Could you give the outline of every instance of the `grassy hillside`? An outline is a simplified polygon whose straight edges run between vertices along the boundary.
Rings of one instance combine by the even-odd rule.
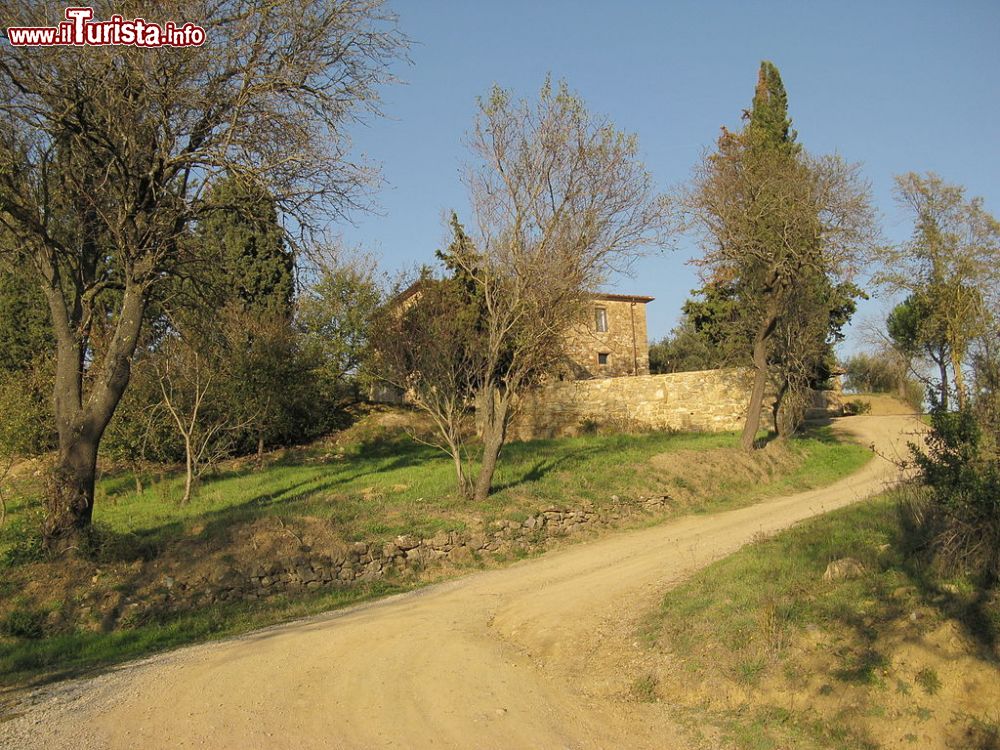
[[[129,473],[111,473],[100,480],[95,513],[96,533],[87,548],[71,559],[47,560],[39,547],[37,525],[40,518],[39,477],[24,476],[0,539],[0,683],[21,680],[39,671],[78,668],[127,658],[174,645],[238,632],[414,586],[421,581],[393,579],[312,594],[173,611],[135,622],[121,613],[130,603],[163,591],[168,582],[211,573],[222,564],[323,550],[358,540],[376,544],[402,534],[426,538],[441,530],[460,530],[472,521],[521,520],[547,506],[600,508],[644,497],[667,497],[657,515],[636,517],[636,522],[751,503],[766,497],[828,483],[860,467],[871,455],[866,448],[837,441],[829,431],[820,430],[786,443],[776,442],[750,456],[739,451],[735,434],[689,434],[591,435],[577,438],[512,444],[503,449],[495,494],[478,506],[461,500],[453,491],[450,459],[406,435],[400,414],[376,412],[338,436],[304,449],[277,453],[260,469],[247,462],[233,462],[202,483],[191,503],[180,504],[182,476],[165,467],[145,473],[141,492]],[[474,560],[471,565],[493,564],[493,560]]]
[[[650,616],[645,633],[652,666],[637,682],[650,700],[661,698],[693,710],[697,721],[720,728],[730,747],[763,750],[767,748],[872,748],[889,747],[991,749],[1000,746],[1000,639],[1000,598],[996,592],[977,591],[968,580],[944,580],[922,566],[913,554],[893,496],[886,496],[818,518],[751,546],[711,566],[665,596],[661,609]]]

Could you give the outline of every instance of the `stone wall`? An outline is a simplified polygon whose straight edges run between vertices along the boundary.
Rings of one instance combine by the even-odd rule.
[[[336,555],[316,554],[303,546],[298,554],[257,562],[247,567],[221,561],[207,574],[187,579],[166,575],[161,578],[158,594],[135,599],[109,592],[84,599],[81,615],[92,610],[102,613],[99,629],[110,631],[134,626],[171,612],[183,611],[229,602],[257,601],[280,595],[294,597],[311,591],[364,584],[368,582],[413,580],[425,571],[468,567],[514,555],[541,551],[567,538],[598,529],[613,528],[640,518],[662,517],[673,509],[669,496],[627,498],[610,497],[610,503],[597,507],[588,503],[577,507],[554,505],[542,507],[523,520],[499,519],[488,523],[474,518],[466,528],[440,532],[428,539],[413,535],[396,536],[392,541],[350,542]]]
[[[573,435],[589,427],[606,425],[624,430],[687,430],[717,432],[740,430],[745,418],[751,380],[749,372],[734,370],[710,370],[704,371],[556,382],[534,391],[525,398],[511,427],[511,435],[518,439],[527,439]],[[770,415],[771,399],[765,399],[764,410]]]

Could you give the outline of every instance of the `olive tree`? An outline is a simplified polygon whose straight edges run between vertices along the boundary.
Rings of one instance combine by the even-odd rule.
[[[352,120],[377,107],[377,91],[405,43],[379,0],[180,0],[169,5],[172,20],[194,21],[205,29],[206,41],[201,47],[143,49],[136,47],[0,47],[0,224],[14,236],[14,251],[31,270],[49,306],[56,352],[54,411],[59,440],[58,459],[47,508],[46,535],[51,544],[88,526],[92,517],[97,451],[103,434],[129,382],[131,365],[151,300],[162,282],[206,261],[196,243],[187,242],[192,226],[212,208],[203,200],[206,186],[221,175],[249,182],[270,194],[278,210],[305,231],[356,206],[373,176],[368,168],[351,160],[345,130]],[[12,0],[5,5],[5,22],[14,26],[51,26],[52,7],[30,0]],[[154,20],[166,7],[158,3],[99,0],[93,4],[97,19],[119,14]],[[110,332],[98,342],[91,334],[98,319]]]

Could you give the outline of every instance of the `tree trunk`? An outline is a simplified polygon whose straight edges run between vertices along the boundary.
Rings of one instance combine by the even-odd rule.
[[[191,497],[194,475],[193,447],[189,435],[184,435],[185,445],[185,467],[186,469],[184,494],[182,500],[182,504],[186,504],[190,501]]]
[[[773,427],[776,434],[782,436],[782,431],[781,409],[783,401],[789,387],[789,384],[786,378],[783,382],[781,387],[776,395],[775,400],[772,406],[772,415]]]
[[[99,440],[96,436],[82,432],[69,440],[61,435],[57,461],[46,500],[46,516],[43,526],[43,534],[47,547],[60,552],[71,545],[80,532],[88,527],[92,521],[98,445]]]
[[[264,451],[265,445],[263,432],[259,432],[258,435],[257,447],[256,462],[258,470],[263,466]]]
[[[947,365],[947,361],[943,352],[941,356],[937,361],[939,368],[941,381],[940,386],[940,405],[943,410],[947,412],[949,405],[949,381]]]
[[[140,467],[138,462],[133,462],[132,467],[134,483],[137,496],[141,495],[143,493],[144,489],[140,472]]]
[[[92,371],[92,385],[88,394],[84,395],[84,373],[89,340],[79,334],[79,309],[69,310],[60,285],[58,274],[53,272],[49,286],[44,289],[48,301],[57,345],[56,368],[53,390],[53,409],[59,440],[59,453],[47,499],[47,516],[43,526],[44,543],[51,549],[69,546],[64,540],[74,538],[92,522],[97,456],[100,440],[117,407],[130,379],[131,361],[138,341],[145,310],[144,291],[132,283],[127,283],[115,328],[99,366]]]
[[[509,416],[510,398],[507,392],[501,395],[498,389],[491,387],[484,390],[484,395],[482,428],[483,432],[483,455],[480,470],[476,477],[473,498],[477,501],[487,500],[492,487],[492,481],[497,465],[500,452],[505,442]]]
[[[954,374],[954,380],[959,411],[964,409],[966,402],[966,393],[960,358],[953,347],[951,353],[952,367]]]
[[[451,452],[453,459],[456,476],[457,487],[462,498],[466,500],[471,499],[471,495],[469,483],[464,472],[461,454],[459,448],[453,445],[451,448]]]
[[[755,336],[753,346],[754,379],[747,416],[741,438],[741,447],[747,451],[753,450],[760,423],[761,412],[768,374],[767,359],[767,342],[774,330],[777,323],[777,314],[770,312]]]

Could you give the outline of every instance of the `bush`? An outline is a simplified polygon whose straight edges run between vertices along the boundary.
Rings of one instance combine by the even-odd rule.
[[[895,395],[918,410],[922,407],[925,391],[924,385],[919,381],[908,374],[907,363],[899,356],[890,350],[871,354],[862,352],[851,357],[844,363],[845,377],[844,387],[847,391],[855,393],[889,393]]]
[[[871,404],[872,403],[858,399],[847,401],[844,405],[844,412],[845,416],[851,416],[871,413]]]
[[[983,421],[972,408],[950,413],[936,406],[932,413],[932,430],[927,438],[927,451],[913,450],[923,481],[930,491],[921,521],[928,548],[936,562],[947,570],[980,576],[990,586],[1000,579],[1000,456],[997,451],[997,436],[986,434]]]
[[[12,611],[0,623],[0,627],[5,635],[30,639],[38,639],[44,636],[46,612],[39,610],[19,608]]]

